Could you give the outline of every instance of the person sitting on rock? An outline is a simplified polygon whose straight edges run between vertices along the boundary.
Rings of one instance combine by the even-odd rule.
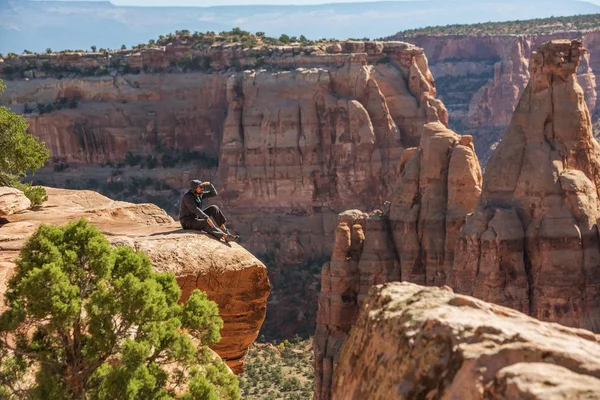
[[[183,195],[180,202],[179,220],[182,228],[204,231],[219,239],[223,239],[227,242],[235,241],[239,241],[239,236],[231,234],[225,226],[227,220],[219,208],[215,204],[202,210],[202,203],[203,199],[213,197],[218,194],[213,184],[209,182],[203,182],[199,180],[190,180],[190,190]]]

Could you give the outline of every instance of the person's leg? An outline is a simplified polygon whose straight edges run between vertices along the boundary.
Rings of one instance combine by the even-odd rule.
[[[210,216],[217,225],[218,226],[224,226],[227,221],[227,220],[222,212],[218,206],[214,205],[212,205],[203,210],[208,216]]]
[[[229,235],[218,228],[217,227],[213,227],[211,226],[207,223],[204,229],[204,231],[208,233],[218,239],[224,239],[228,242],[228,237]]]
[[[197,220],[191,219],[187,218],[189,219],[181,219],[179,222],[183,229],[203,230],[203,227],[198,224],[197,225]]]
[[[181,222],[184,229],[189,229],[201,231],[204,231],[207,225],[206,221],[197,219],[189,219]]]
[[[184,229],[191,229],[205,232],[213,236],[218,239],[222,239],[223,238],[227,239],[227,234],[219,229],[215,227],[211,227],[209,223],[204,220],[197,219],[193,220],[189,220],[181,221],[181,224]]]
[[[225,226],[227,220],[222,212],[218,206],[212,205],[203,210],[214,222],[221,229],[219,230],[223,232],[227,235],[225,238],[226,241],[238,241],[240,236],[231,234]]]

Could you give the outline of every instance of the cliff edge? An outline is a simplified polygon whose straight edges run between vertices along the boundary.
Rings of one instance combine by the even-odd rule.
[[[39,210],[21,212],[7,216],[0,228],[0,293],[5,293],[7,280],[15,267],[14,262],[27,238],[42,224],[53,224],[60,225],[83,218],[88,220],[105,234],[108,240],[115,245],[123,245],[146,252],[158,272],[173,272],[182,290],[181,302],[185,300],[195,288],[206,292],[209,298],[217,303],[224,322],[221,341],[211,348],[237,373],[241,372],[248,348],[255,339],[264,320],[266,311],[266,300],[270,291],[270,285],[265,266],[245,249],[234,243],[225,244],[202,233],[182,230],[162,209],[150,204],[134,204],[111,200],[95,192],[46,188],[49,198]]]

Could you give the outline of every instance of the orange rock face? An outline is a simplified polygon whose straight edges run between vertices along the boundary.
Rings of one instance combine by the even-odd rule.
[[[5,284],[14,267],[14,261],[28,236],[41,224],[62,224],[82,218],[86,218],[104,233],[112,244],[128,246],[145,252],[151,259],[156,270],[162,272],[173,272],[182,290],[182,302],[188,297],[192,290],[198,288],[206,292],[209,298],[218,303],[220,315],[224,321],[221,341],[212,348],[224,359],[234,372],[241,372],[248,347],[256,338],[265,317],[266,303],[270,288],[265,266],[251,254],[237,244],[226,244],[202,234],[183,230],[162,210],[152,204],[135,204],[113,201],[94,192],[47,188],[49,199],[39,211],[29,211],[7,217],[9,222],[0,226],[0,290],[2,295],[6,289]]]
[[[285,265],[297,264],[309,255],[321,255],[332,250],[322,239],[336,213],[348,207],[381,204],[390,194],[389,183],[395,181],[397,173],[396,166],[403,148],[418,143],[424,124],[429,121],[440,121],[447,126],[447,113],[442,103],[435,99],[435,87],[425,59],[420,49],[399,43],[395,49],[390,42],[388,53],[391,60],[389,64],[370,65],[368,54],[347,55],[343,67],[299,69],[286,72],[248,71],[230,78],[227,85],[228,112],[224,125],[219,177],[224,184],[227,206],[236,221],[245,221],[240,231],[244,237],[249,237],[248,246],[260,253],[272,251],[272,242],[279,241],[278,258]],[[291,223],[294,230],[287,235],[278,234]],[[258,201],[269,206],[257,208]],[[316,216],[308,227],[309,216]]]
[[[457,235],[467,216],[476,206],[481,190],[481,171],[470,136],[460,136],[438,123],[428,123],[425,127],[419,148],[405,153],[401,165],[401,175],[393,196],[388,218],[393,236],[395,251],[399,258],[402,280],[425,285],[441,285],[447,282],[451,272]]]
[[[319,296],[319,307],[316,332],[314,336],[313,346],[315,353],[315,399],[326,399],[330,398],[332,380],[336,363],[342,346],[348,334],[358,315],[358,298],[362,280],[359,268],[359,264],[365,241],[364,231],[368,215],[356,210],[340,213],[335,234],[335,242],[331,260],[323,266],[321,273],[321,292]]]
[[[430,398],[465,399],[592,399],[600,397],[600,337],[588,331],[541,322],[516,311],[452,292],[449,288],[429,288],[406,283],[389,283],[372,288],[361,311],[355,326],[343,347],[334,379],[332,399],[407,399]]]
[[[29,131],[45,142],[54,160],[67,163],[96,165],[108,162],[118,162],[124,160],[127,152],[146,155],[157,155],[157,149],[185,148],[218,154],[222,122],[226,112],[225,84],[227,79],[224,75],[194,73],[159,75],[148,74],[99,77],[86,77],[67,79],[36,79],[11,81],[0,101],[11,106],[18,112],[20,105],[53,102],[62,98],[74,98],[79,100],[77,108],[57,111],[40,115],[36,113],[24,115],[29,125]]]
[[[600,257],[597,225],[598,215],[598,190],[600,182],[600,146],[592,136],[591,121],[582,89],[577,81],[576,72],[583,49],[581,41],[557,40],[544,45],[532,56],[531,79],[518,106],[507,133],[486,168],[480,206],[468,221],[459,239],[454,268],[453,285],[459,291],[519,309],[540,319],[600,331]]]

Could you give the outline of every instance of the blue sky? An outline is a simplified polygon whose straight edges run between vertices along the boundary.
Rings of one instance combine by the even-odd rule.
[[[148,6],[204,6],[227,5],[250,5],[261,4],[284,5],[306,5],[313,4],[336,3],[361,2],[383,1],[381,0],[290,0],[286,1],[278,0],[111,0],[112,3],[119,5]],[[588,3],[600,4],[600,0],[587,0]],[[498,4],[503,0],[497,0]]]
[[[381,0],[292,0],[288,1],[276,0],[111,0],[112,4],[121,5],[148,6],[204,6],[227,5],[253,5],[260,4],[283,5],[306,5],[313,4],[336,3],[361,2],[383,1]]]

